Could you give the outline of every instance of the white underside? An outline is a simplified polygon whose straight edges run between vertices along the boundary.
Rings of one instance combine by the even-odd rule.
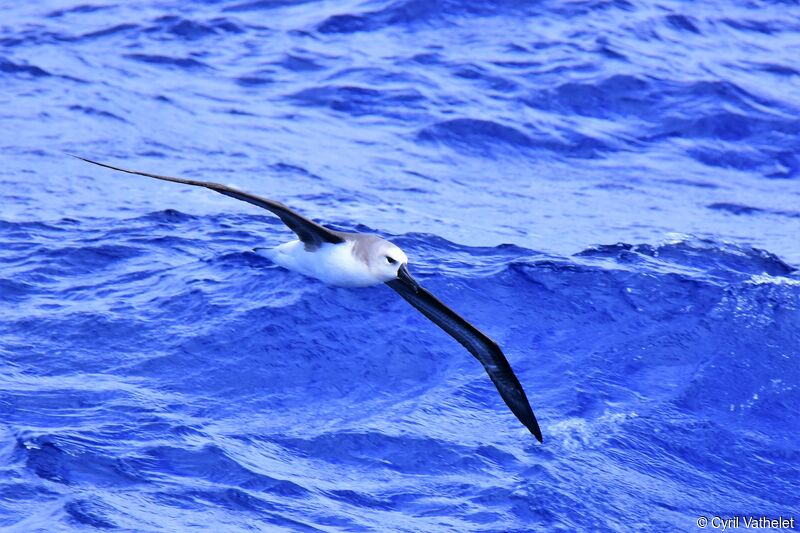
[[[305,250],[304,244],[297,239],[280,245],[274,248],[260,250],[258,254],[267,257],[277,264],[289,270],[303,274],[320,280],[327,284],[344,287],[365,287],[380,284],[383,280],[371,272],[367,264],[357,259],[352,253],[353,243],[348,241],[337,244],[324,244],[319,248],[310,252]]]

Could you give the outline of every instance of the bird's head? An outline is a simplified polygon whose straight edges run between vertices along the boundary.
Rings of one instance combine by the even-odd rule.
[[[404,252],[397,246],[387,241],[383,241],[382,246],[375,247],[369,262],[372,270],[379,276],[382,281],[386,282],[399,279],[408,285],[416,291],[419,289],[419,285],[410,274],[408,270],[408,258]]]

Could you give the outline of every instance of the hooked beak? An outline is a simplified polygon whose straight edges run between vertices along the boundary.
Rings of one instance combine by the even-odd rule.
[[[397,278],[413,289],[415,293],[419,291],[420,287],[419,283],[413,278],[409,272],[407,267],[407,263],[403,263],[398,270]]]

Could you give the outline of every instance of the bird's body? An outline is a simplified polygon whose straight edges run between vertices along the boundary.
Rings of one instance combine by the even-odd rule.
[[[382,284],[388,280],[378,272],[371,269],[369,264],[359,259],[357,255],[357,246],[360,240],[358,234],[353,235],[341,233],[346,237],[343,242],[334,244],[324,243],[314,250],[309,250],[301,240],[294,240],[272,248],[256,249],[256,253],[268,258],[277,264],[289,270],[320,280],[329,285],[354,288],[367,287]]]
[[[364,287],[376,284],[375,280],[368,270],[354,259],[351,252],[352,244],[347,242],[336,244],[324,244],[314,251],[306,250],[304,244],[298,240],[294,240],[270,249],[256,249],[257,254],[267,257],[275,263],[289,270],[318,279],[327,284],[346,287]]]
[[[408,271],[408,257],[399,247],[376,235],[340,232],[320,225],[278,202],[251,194],[220,184],[172,177],[125,169],[82,158],[78,158],[90,163],[122,172],[150,177],[161,180],[207,188],[268,210],[280,218],[299,238],[270,249],[256,249],[257,253],[265,256],[284,268],[318,279],[327,284],[344,287],[367,287],[384,283],[462,345],[481,363],[508,407],[541,443],[542,437],[540,429],[523,389],[499,346],[492,340],[418,284]]]

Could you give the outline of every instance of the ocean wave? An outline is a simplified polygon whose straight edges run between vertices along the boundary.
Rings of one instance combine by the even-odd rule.
[[[440,519],[468,506],[453,527],[480,527],[503,515],[503,524],[558,524],[568,515],[546,510],[575,501],[547,473],[558,456],[579,457],[606,448],[641,476],[650,471],[646,434],[668,432],[672,437],[653,441],[663,463],[689,459],[691,475],[725,475],[726,468],[688,451],[712,431],[684,426],[688,414],[713,422],[713,432],[746,419],[755,440],[763,433],[791,435],[792,429],[773,426],[795,415],[800,398],[791,378],[795,370],[786,350],[799,335],[800,283],[793,268],[766,251],[694,238],[655,245],[598,245],[570,257],[558,257],[512,245],[472,248],[430,235],[409,234],[395,239],[417,257],[420,276],[440,297],[489,330],[506,349],[545,424],[548,447],[510,450],[496,440],[515,422],[501,408],[479,366],[430,324],[379,289],[356,291],[328,288],[275,267],[246,251],[220,250],[199,269],[191,258],[146,300],[132,299],[130,310],[47,316],[44,308],[28,307],[40,316],[35,327],[22,316],[4,321],[3,332],[26,331],[33,339],[56,338],[71,352],[67,366],[56,364],[57,352],[47,359],[51,371],[80,365],[84,371],[121,373],[117,354],[125,354],[124,376],[160,390],[156,395],[132,387],[101,389],[90,377],[50,392],[33,386],[29,405],[52,412],[96,413],[88,422],[99,425],[88,439],[80,431],[19,434],[13,463],[62,492],[88,485],[101,497],[67,499],[63,508],[70,521],[84,525],[123,524],[126,516],[108,505],[107,491],[132,491],[169,484],[151,502],[159,508],[193,509],[208,506],[246,513],[275,526],[289,524],[296,511],[312,506],[306,525],[334,520],[333,507],[349,509],[350,527],[364,527],[364,517],[400,508],[415,512],[429,507],[414,488],[403,481],[407,476],[446,477],[454,486],[430,512]],[[92,277],[85,264],[119,269],[118,261],[174,244],[154,235],[134,254],[120,245],[61,246],[48,252],[76,276]],[[131,272],[111,284],[84,287],[83,300],[116,302],[141,280]],[[141,235],[140,223],[156,227],[202,224],[203,219],[169,211],[130,220],[130,234]],[[216,420],[233,408],[273,413],[252,428],[215,428]],[[512,470],[522,476],[514,489],[490,482],[485,472]],[[768,502],[790,495],[788,485],[749,486]],[[529,505],[533,485],[550,489],[548,503],[521,513],[514,506]],[[20,344],[5,363],[28,364],[41,348]],[[331,483],[331,476],[343,470],[357,472],[367,484]],[[317,475],[299,477],[292,471],[305,462],[316,464]],[[662,471],[662,481],[675,483],[683,476],[679,469]],[[752,448],[749,444],[739,452],[726,452],[726,461],[737,462]],[[489,319],[498,315],[518,317],[504,328]],[[16,413],[22,408],[6,394],[3,401]],[[388,414],[393,423],[367,432]],[[497,435],[488,441],[480,430],[488,425]],[[127,232],[119,227],[112,238],[125,242]],[[774,348],[753,350],[769,337]],[[167,414],[184,401],[179,419]],[[157,272],[141,270],[149,286]],[[4,232],[16,232],[18,224],[5,223]],[[109,357],[97,359],[97,349],[108,349]],[[8,499],[21,497],[9,485]],[[82,345],[89,332],[94,346]],[[32,285],[47,288],[47,279]],[[65,271],[48,275],[64,279]]]
[[[419,141],[441,143],[467,153],[484,156],[496,153],[498,149],[509,148],[516,150],[525,149],[544,149],[570,156],[595,158],[601,152],[612,150],[612,145],[593,137],[574,132],[559,137],[531,128],[530,135],[511,127],[492,121],[463,118],[449,120],[426,127],[419,132],[418,137]]]
[[[19,63],[16,63],[5,58],[0,58],[0,72],[11,74],[26,74],[35,77],[44,77],[51,76],[51,73],[37,66]]]

